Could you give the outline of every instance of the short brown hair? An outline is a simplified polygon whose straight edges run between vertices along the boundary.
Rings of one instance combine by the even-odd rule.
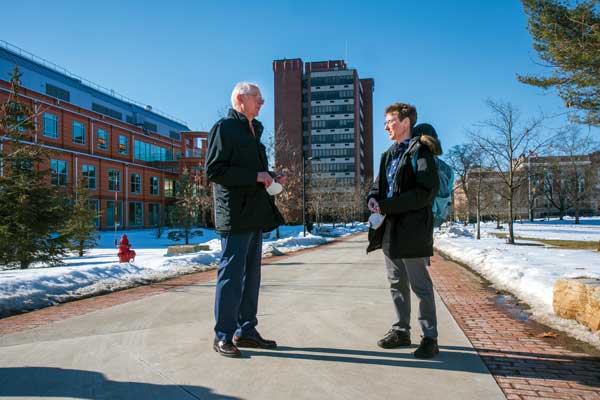
[[[385,109],[385,114],[397,113],[400,121],[401,121],[405,118],[409,118],[411,129],[416,124],[417,118],[417,113],[416,108],[412,105],[405,103],[393,103]]]

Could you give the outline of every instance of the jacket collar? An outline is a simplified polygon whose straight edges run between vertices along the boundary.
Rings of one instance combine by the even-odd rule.
[[[243,114],[239,112],[232,108],[230,108],[228,114],[228,118],[239,120],[249,131],[249,125],[247,117]],[[263,126],[261,122],[256,119],[252,119],[252,124],[257,138],[260,139],[263,132]]]

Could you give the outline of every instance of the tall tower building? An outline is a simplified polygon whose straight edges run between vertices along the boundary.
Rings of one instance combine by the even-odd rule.
[[[357,70],[348,68],[343,60],[324,61],[303,63],[302,59],[284,59],[273,61],[275,97],[275,160],[280,165],[301,173],[305,178],[305,203],[313,218],[325,219],[338,217],[359,218],[363,217],[365,186],[371,183],[373,176],[373,122],[372,97],[375,82],[371,78],[359,79]],[[300,205],[291,218],[299,222],[302,218],[302,208]]]

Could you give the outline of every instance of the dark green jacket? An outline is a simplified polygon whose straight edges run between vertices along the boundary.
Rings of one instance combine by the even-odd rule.
[[[206,160],[206,174],[208,179],[214,183],[213,188],[215,207],[215,221],[217,233],[224,235],[231,233],[247,232],[256,230],[269,231],[284,223],[283,218],[275,205],[272,197],[268,195],[263,184],[256,182],[258,172],[268,171],[268,164],[265,146],[259,141],[263,131],[263,125],[255,119],[252,122],[256,136],[255,138],[250,131],[248,119],[242,114],[230,108],[227,118],[220,119],[209,132]]]
[[[433,226],[432,203],[439,189],[439,180],[434,155],[442,154],[439,141],[431,136],[418,136],[412,138],[407,149],[401,158],[396,172],[392,198],[387,198],[389,184],[387,180],[386,168],[392,157],[393,146],[381,155],[379,174],[374,180],[373,186],[367,199],[374,198],[378,201],[382,214],[386,216],[384,224],[379,230],[380,235],[372,235],[367,252],[377,249],[382,248],[385,255],[391,258],[411,258],[433,256]],[[415,172],[412,163],[412,157],[417,157],[417,167]]]

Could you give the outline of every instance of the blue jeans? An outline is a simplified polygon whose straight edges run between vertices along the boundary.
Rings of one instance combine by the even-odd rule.
[[[255,328],[258,322],[257,317],[258,302],[261,274],[262,238],[262,231],[249,232],[229,234],[221,237],[222,253],[221,259],[218,269],[218,277],[216,287],[215,310],[215,335],[218,340],[232,340],[234,335],[250,336],[255,332]]]

